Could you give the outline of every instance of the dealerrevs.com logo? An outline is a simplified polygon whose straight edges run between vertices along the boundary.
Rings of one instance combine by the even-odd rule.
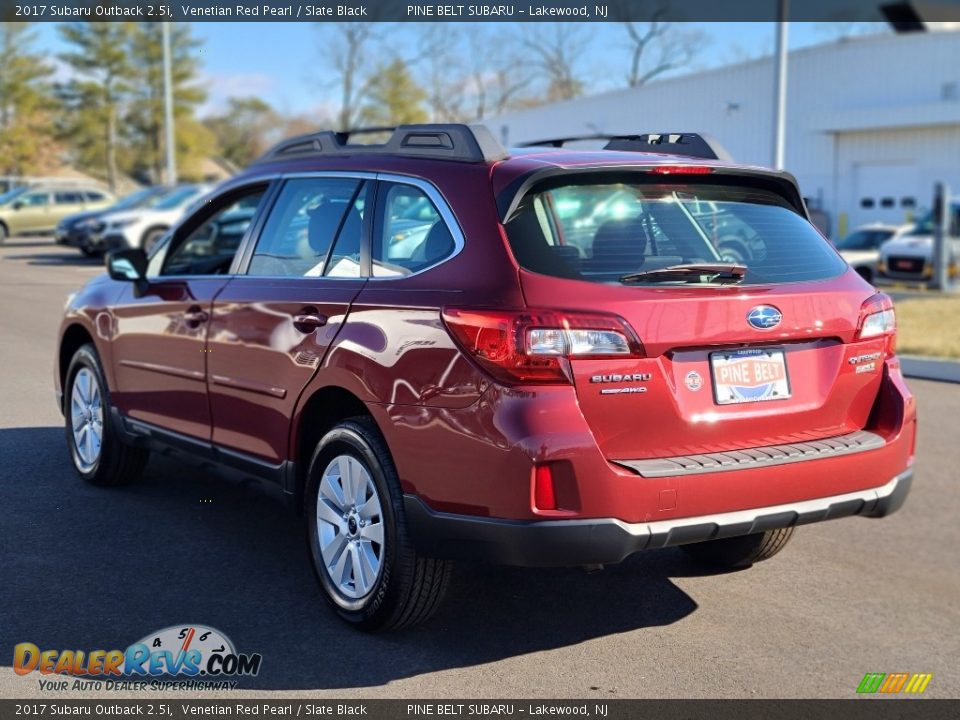
[[[196,624],[167,627],[146,636],[123,650],[42,649],[33,643],[26,642],[15,645],[13,667],[16,674],[66,675],[75,678],[73,682],[66,679],[40,679],[42,690],[209,689],[224,689],[236,687],[236,678],[257,676],[263,657],[257,653],[248,654],[238,653],[229,637],[214,628]]]

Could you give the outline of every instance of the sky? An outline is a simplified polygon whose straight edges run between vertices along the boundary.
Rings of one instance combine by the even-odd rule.
[[[335,93],[327,75],[328,67],[323,52],[324,35],[317,23],[270,23],[194,23],[194,35],[205,41],[201,52],[202,72],[201,84],[208,90],[208,100],[200,110],[201,115],[216,113],[230,96],[258,96],[284,114],[316,115],[335,106]],[[694,62],[686,71],[709,68],[771,53],[774,46],[774,23],[680,23],[676,25],[701,30],[708,39]],[[623,84],[623,71],[618,65],[626,61],[625,32],[616,24],[590,24],[587,30],[594,38],[582,62],[591,79],[587,95],[612,89]],[[789,27],[789,48],[795,49],[829,41],[836,37],[836,30],[827,23],[791,23]],[[39,48],[54,56],[65,49],[54,24],[37,24]],[[399,49],[416,47],[417,36],[424,28],[418,24],[400,24],[391,29],[391,40]],[[61,80],[67,71],[62,67],[57,70]],[[883,29],[862,27],[859,31]]]

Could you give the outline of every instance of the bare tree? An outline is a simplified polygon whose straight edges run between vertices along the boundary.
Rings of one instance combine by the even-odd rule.
[[[471,29],[469,43],[472,62],[468,79],[469,95],[473,109],[472,118],[478,120],[488,116],[496,116],[504,113],[520,104],[524,93],[532,84],[534,79],[531,66],[517,53],[511,53],[498,48],[498,52],[491,54],[489,50],[491,39],[489,34]]]
[[[324,23],[319,26],[326,36],[333,36],[324,48],[324,52],[337,74],[335,82],[339,89],[340,97],[340,107],[336,122],[339,130],[346,130],[352,127],[369,90],[371,79],[366,60],[369,49],[375,40],[375,23],[360,23],[342,22],[340,23]]]
[[[700,30],[681,30],[673,24],[659,21],[658,16],[662,14],[662,10],[654,13],[654,20],[648,23],[623,22],[630,41],[630,64],[627,80],[629,87],[638,87],[665,73],[688,65],[706,43],[706,36]]]
[[[571,23],[551,23],[546,28],[533,31],[528,30],[529,25],[522,28],[522,45],[532,54],[534,67],[543,73],[547,83],[545,94],[547,101],[572,99],[582,94],[586,82],[577,63],[591,40],[591,34],[582,26]]]
[[[453,24],[424,24],[418,35],[418,50],[416,56],[407,60],[408,66],[421,65],[424,69],[425,88],[427,93],[427,104],[431,118],[434,122],[452,122],[464,120],[464,106],[469,89],[466,82],[468,71],[463,61],[463,53],[457,51],[465,41],[459,28]]]

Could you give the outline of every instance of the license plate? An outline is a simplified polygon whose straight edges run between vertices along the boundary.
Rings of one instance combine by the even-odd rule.
[[[899,269],[903,269],[908,270],[912,269],[914,265],[913,261],[901,260],[896,263],[896,267]]]
[[[738,350],[715,352],[710,355],[711,370],[715,400],[718,405],[734,404],[786,399],[791,397],[791,393],[784,352],[782,349],[750,348]]]

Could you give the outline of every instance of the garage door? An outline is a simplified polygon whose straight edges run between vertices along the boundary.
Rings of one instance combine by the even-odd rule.
[[[911,214],[915,214],[921,201],[919,194],[919,173],[914,163],[904,162],[902,163],[858,163],[855,169],[855,206],[850,214],[851,221],[850,228],[870,222],[880,222],[897,224],[906,222]]]

